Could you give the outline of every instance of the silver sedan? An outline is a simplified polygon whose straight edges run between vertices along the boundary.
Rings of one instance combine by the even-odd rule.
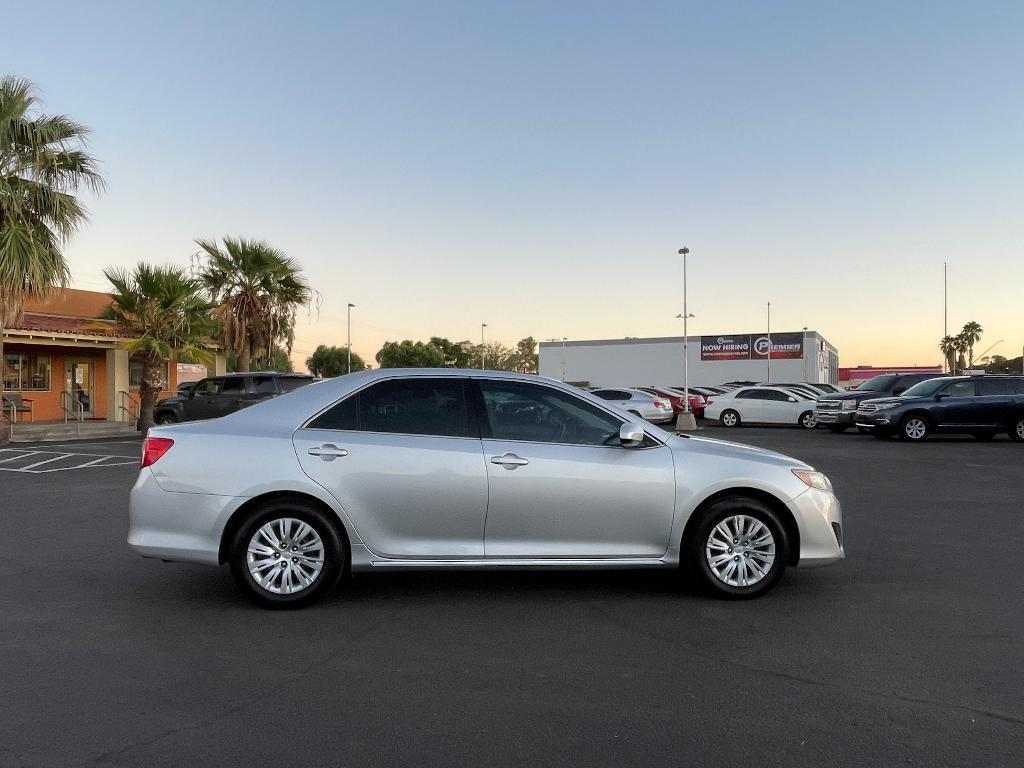
[[[536,376],[464,370],[384,370],[355,373],[318,383],[222,418],[152,429],[144,444],[141,472],[131,494],[129,544],[144,557],[229,566],[243,592],[269,607],[296,607],[323,595],[349,570],[491,568],[682,568],[713,593],[730,598],[755,597],[772,588],[788,565],[823,565],[844,558],[841,509],[827,478],[803,462],[769,451],[708,439],[675,436],[578,389]]]

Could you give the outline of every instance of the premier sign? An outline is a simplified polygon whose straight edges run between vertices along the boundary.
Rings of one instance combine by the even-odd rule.
[[[752,334],[748,335],[716,336],[701,336],[701,361],[766,360],[769,356],[769,334]],[[804,352],[803,343],[804,333],[774,333],[770,335],[771,359],[802,359]]]

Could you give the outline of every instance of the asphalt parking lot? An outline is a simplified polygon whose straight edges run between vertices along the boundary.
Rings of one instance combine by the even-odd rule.
[[[137,442],[66,444],[56,452],[73,456],[30,467],[50,454],[1,461],[0,516],[5,543],[0,564],[0,766],[497,765],[1024,766],[1024,619],[1020,554],[1024,547],[1024,447],[1001,438],[990,443],[954,438],[915,445],[798,429],[707,429],[702,434],[773,448],[809,461],[830,475],[845,508],[848,560],[830,568],[790,571],[778,589],[756,602],[710,601],[662,573],[371,574],[350,579],[326,601],[301,612],[268,613],[241,600],[226,570],[141,560],[125,544],[127,495],[136,471]]]

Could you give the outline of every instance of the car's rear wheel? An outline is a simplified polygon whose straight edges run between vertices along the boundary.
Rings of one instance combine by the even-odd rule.
[[[729,599],[743,599],[757,597],[770,590],[782,576],[789,558],[788,543],[784,527],[771,507],[756,499],[738,496],[724,498],[714,503],[704,514],[683,550],[686,567],[702,586],[715,595]]]
[[[1024,417],[1018,417],[1012,425],[1009,431],[1010,439],[1016,442],[1024,442]]]
[[[314,601],[330,590],[336,583],[343,570],[347,554],[344,544],[333,523],[319,507],[308,501],[284,498],[272,500],[260,506],[236,532],[229,550],[229,561],[232,572],[242,591],[265,607],[280,609],[301,607]]]
[[[846,431],[850,427],[845,424],[829,424],[828,427],[829,431],[836,433],[842,433]]]
[[[724,411],[720,416],[720,423],[726,427],[737,427],[741,425],[740,415],[735,410],[729,409]]]
[[[161,412],[155,418],[155,423],[159,425],[164,425],[175,424],[179,422],[179,420],[176,415],[170,412]]]
[[[817,419],[815,416],[813,411],[806,411],[799,417],[799,425],[806,429],[815,429],[817,426]]]
[[[918,442],[926,439],[930,431],[930,427],[927,421],[923,416],[912,414],[903,419],[900,425],[900,437],[905,440],[913,442]]]

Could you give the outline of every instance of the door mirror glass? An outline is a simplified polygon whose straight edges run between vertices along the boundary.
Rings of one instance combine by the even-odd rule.
[[[797,402],[796,398],[792,397],[788,397],[788,402],[794,403]]]
[[[619,441],[621,446],[627,448],[634,448],[639,446],[644,442],[645,436],[644,428],[641,424],[634,422],[628,422],[621,425],[619,432]]]

